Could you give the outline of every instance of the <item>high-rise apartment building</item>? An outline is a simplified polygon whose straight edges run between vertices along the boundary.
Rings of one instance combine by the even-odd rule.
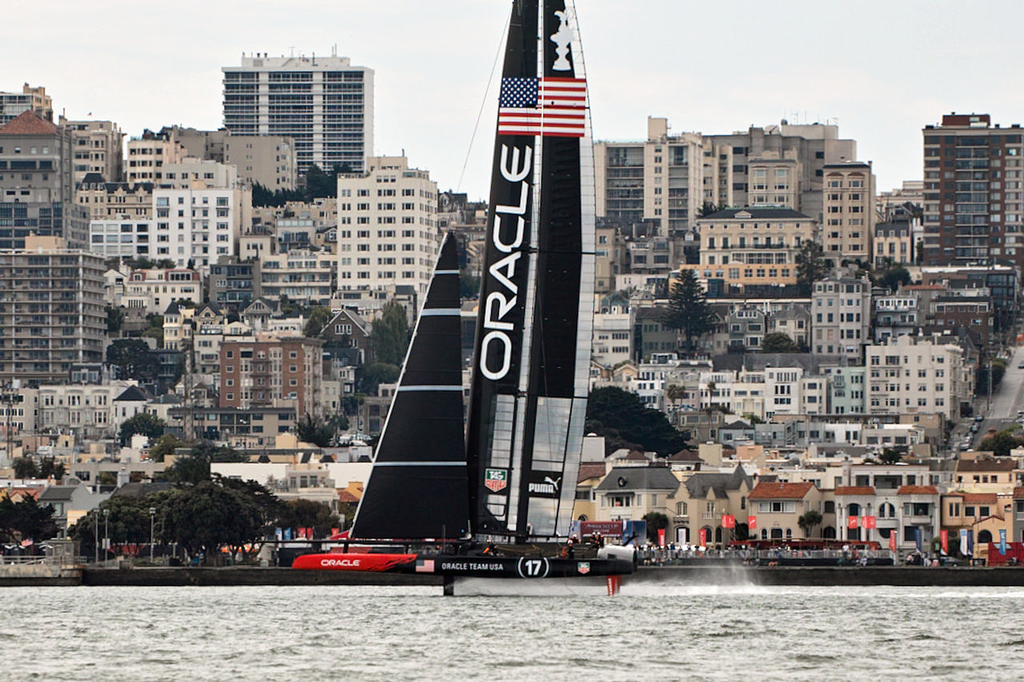
[[[654,233],[663,236],[686,229],[692,225],[703,202],[702,183],[702,137],[692,132],[669,136],[667,119],[650,117],[648,121],[648,139],[643,142],[599,142],[595,143],[596,211],[598,215],[620,224],[635,225],[649,220],[655,227]]]
[[[23,249],[0,249],[0,290],[5,292],[0,308],[0,382],[7,383],[16,378],[29,385],[67,382],[72,364],[102,362],[106,327],[103,275],[105,268],[102,258],[80,250],[66,248],[63,240],[55,237],[35,237],[29,236]]]
[[[1020,125],[1015,124],[1008,128],[993,127],[989,114],[954,115],[943,115],[940,126],[927,125],[923,130],[924,156],[924,238],[922,258],[923,265],[980,265],[1004,262],[1024,266],[1024,186],[1024,139]]]
[[[25,249],[25,238],[30,235],[63,237],[71,248],[85,248],[88,240],[87,211],[74,203],[72,159],[72,141],[70,129],[59,127],[30,111],[25,111],[0,128],[0,249]]]
[[[0,92],[0,125],[5,124],[27,110],[35,112],[41,119],[53,122],[53,112],[52,99],[45,93],[45,87],[32,87],[25,83],[21,93],[9,92]]]
[[[437,188],[427,171],[409,168],[406,157],[369,157],[367,161],[367,172],[338,176],[337,280],[339,289],[377,289],[410,284],[418,294],[426,294],[440,241],[440,234],[436,226]]]
[[[224,67],[224,125],[234,135],[277,135],[291,137],[295,146],[299,173],[303,175],[312,163],[329,172],[336,165],[346,166],[350,172],[363,172],[365,157],[373,152],[373,69],[352,65],[348,58],[333,55],[329,57],[269,57],[264,53],[252,56],[243,56],[241,67]]]

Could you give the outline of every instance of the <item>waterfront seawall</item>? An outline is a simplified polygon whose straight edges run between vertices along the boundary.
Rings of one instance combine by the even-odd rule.
[[[718,585],[739,584],[770,586],[982,586],[1024,587],[1024,568],[882,566],[856,567],[751,567],[737,564],[640,567],[635,574],[624,578],[624,584]],[[442,585],[440,576],[334,571],[303,571],[290,569],[240,566],[215,568],[195,567],[168,568],[164,567],[108,568],[66,567],[54,572],[53,567],[8,565],[0,568],[0,586],[227,586],[242,585],[265,586],[352,585]]]

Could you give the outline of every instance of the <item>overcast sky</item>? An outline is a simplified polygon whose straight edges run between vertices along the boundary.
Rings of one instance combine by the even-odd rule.
[[[672,132],[724,133],[780,122],[837,122],[840,136],[857,140],[859,161],[873,161],[880,191],[921,176],[921,127],[939,122],[943,113],[990,113],[999,124],[1024,123],[1024,94],[1017,71],[1024,60],[1024,2],[979,1],[967,4],[950,0],[880,2],[631,0],[576,0],[590,88],[594,139],[637,140],[645,138],[647,116],[667,116]],[[53,0],[44,4],[10,3],[0,24],[0,91],[20,91],[23,82],[45,86],[57,110],[72,118],[115,120],[130,137],[171,123],[214,130],[222,125],[222,66],[239,66],[242,53],[329,55],[331,50],[375,71],[375,154],[408,154],[411,165],[428,170],[441,189],[465,190],[473,200],[486,198],[496,107],[492,70],[512,0],[177,0],[171,3],[106,0]]]

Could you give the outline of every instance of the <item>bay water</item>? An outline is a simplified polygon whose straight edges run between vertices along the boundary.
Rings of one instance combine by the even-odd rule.
[[[0,589],[0,638],[5,660],[0,680],[193,680],[603,680],[967,680],[1018,679],[1024,670],[1024,588],[772,587],[738,584],[626,583],[615,597],[443,597],[440,587],[310,586],[296,587],[21,587]]]

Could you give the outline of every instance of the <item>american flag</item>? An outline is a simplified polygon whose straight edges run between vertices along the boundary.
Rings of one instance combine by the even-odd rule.
[[[498,135],[529,135],[583,137],[585,133],[587,95],[585,79],[563,78],[503,78],[499,102]]]
[[[434,569],[434,560],[418,559],[416,563],[416,572],[422,572],[433,573]]]

